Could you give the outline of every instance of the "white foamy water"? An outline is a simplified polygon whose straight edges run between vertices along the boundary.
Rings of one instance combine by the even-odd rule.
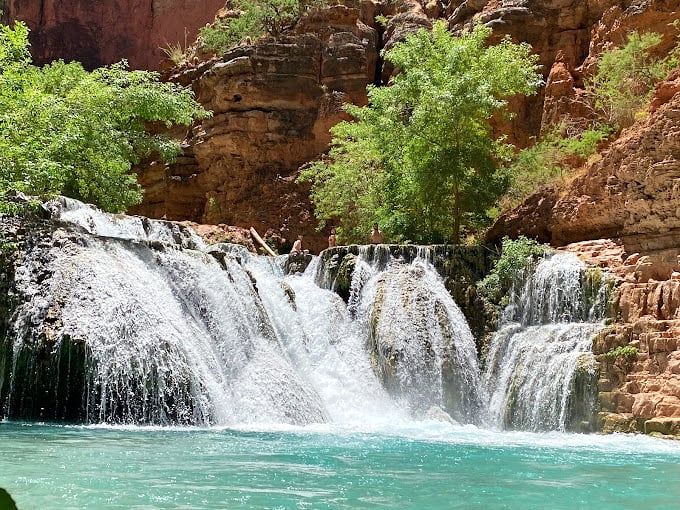
[[[75,233],[57,235],[60,244],[46,252],[30,253],[17,273],[17,282],[29,297],[18,307],[15,323],[14,362],[17,367],[30,343],[48,330],[59,353],[63,342],[86,345],[84,379],[68,381],[56,374],[60,384],[82,394],[81,419],[94,423],[234,425],[238,424],[284,424],[301,425],[329,422],[346,425],[372,423],[376,425],[421,418],[474,421],[479,377],[472,336],[460,311],[444,288],[434,268],[422,257],[410,265],[394,259],[387,250],[377,249],[373,261],[361,257],[349,308],[338,295],[314,284],[320,263],[317,258],[305,274],[282,275],[283,260],[254,256],[239,247],[220,245],[206,248],[190,230],[169,222],[106,214],[66,198],[51,205],[52,214]],[[31,403],[21,392],[26,381],[12,375],[10,414]],[[36,292],[36,272],[47,270],[50,276],[40,292]],[[375,304],[376,292],[382,297],[378,308]],[[50,326],[50,314],[58,319]],[[389,342],[390,358],[384,356]]]
[[[45,337],[54,343],[53,393],[62,401],[69,398],[80,405],[79,418],[89,423],[233,426],[306,426],[329,423],[342,428],[381,427],[392,424],[452,422],[532,430],[564,430],[574,419],[574,373],[593,370],[585,357],[590,351],[590,337],[597,329],[598,299],[584,297],[584,268],[573,255],[558,255],[541,263],[521,288],[516,289],[502,329],[495,335],[482,377],[470,328],[431,262],[428,248],[410,249],[409,264],[385,245],[359,249],[347,302],[315,282],[333,285],[321,259],[315,258],[305,274],[283,275],[285,257],[264,258],[232,245],[205,246],[190,229],[168,222],[105,214],[78,202],[64,199],[50,206],[54,214],[70,231],[54,234],[53,244],[26,254],[15,279],[24,296],[12,322],[14,368],[10,381],[8,415],[19,415],[33,403],[25,388],[32,384],[30,365],[39,362],[31,346]],[[85,345],[83,374],[70,367],[79,361],[72,348],[65,365],[61,345]]]
[[[572,254],[555,254],[539,263],[535,270],[525,278],[524,284],[514,291],[511,302],[504,312],[505,321],[494,335],[486,360],[484,382],[489,394],[488,421],[493,427],[529,430],[565,430],[579,413],[574,409],[579,406],[584,410],[580,419],[587,420],[593,415],[595,394],[576,394],[576,376],[592,380],[595,376],[592,353],[592,338],[601,328],[601,315],[606,297],[601,290],[588,288],[584,265]],[[585,299],[588,293],[595,295],[591,300]]]

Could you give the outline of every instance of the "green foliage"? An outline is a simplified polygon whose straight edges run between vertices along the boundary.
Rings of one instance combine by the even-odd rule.
[[[550,253],[550,247],[520,235],[515,241],[505,236],[502,241],[501,254],[486,277],[478,283],[478,288],[481,294],[495,302],[499,302],[502,296],[508,292],[517,278],[527,267],[531,267]]]
[[[492,137],[489,119],[507,105],[507,98],[516,94],[533,94],[541,82],[535,58],[526,44],[514,44],[508,38],[493,47],[486,44],[491,29],[479,26],[457,38],[450,33],[443,22],[436,22],[431,32],[422,29],[385,53],[384,57],[400,71],[388,87],[368,87],[369,105],[365,107],[344,106],[356,120],[342,123],[333,128],[332,148],[327,158],[312,164],[301,174],[301,180],[312,181],[312,197],[316,214],[323,226],[328,220],[340,225],[338,233],[344,242],[364,242],[372,222],[377,221],[391,241],[441,242],[447,240],[459,241],[464,227],[475,228],[487,221],[488,210],[505,191],[509,181],[507,173],[497,162],[509,156],[511,147]]]
[[[292,27],[306,11],[326,5],[326,0],[235,0],[231,3],[235,9],[239,11],[239,15],[235,17],[216,19],[214,23],[201,29],[200,33],[205,47],[218,53],[223,53],[247,38],[256,39],[266,34],[277,36],[287,29]]]
[[[388,26],[389,20],[390,19],[383,15],[376,15],[375,18],[376,23],[377,23],[384,28]]]
[[[594,100],[596,109],[603,117],[607,124],[617,129],[629,126],[635,121],[635,116],[648,101],[654,85],[668,74],[673,61],[653,56],[650,51],[661,42],[661,35],[654,33],[641,34],[634,32],[629,35],[627,43],[622,48],[616,48],[603,52],[600,59],[597,73],[588,85],[588,89]]]
[[[8,492],[4,489],[0,488],[0,507],[4,510],[17,510],[17,506],[13,499]]]
[[[620,357],[627,361],[634,361],[637,357],[639,351],[636,346],[629,345],[625,345],[610,349],[604,356],[611,361],[612,361]]]
[[[159,122],[169,127],[174,124],[189,125],[194,119],[206,117],[208,113],[194,100],[191,92],[175,84],[159,83],[157,74],[141,71],[128,71],[125,61],[87,73],[79,63],[58,61],[40,68],[31,65],[28,50],[27,30],[22,23],[15,23],[14,29],[1,25],[0,50],[0,202],[11,192],[21,192],[42,197],[61,194],[95,204],[108,211],[122,211],[141,200],[142,190],[129,169],[143,158],[156,157],[169,162],[180,152],[179,143],[164,136],[147,132],[148,123]]]
[[[598,144],[622,128],[632,124],[641,110],[648,102],[654,86],[676,65],[680,49],[680,45],[665,59],[653,56],[650,51],[661,42],[661,36],[655,33],[639,34],[633,31],[624,46],[604,51],[601,56],[597,73],[587,84],[587,90],[599,119],[598,125],[572,135],[564,124],[556,126],[534,145],[519,152],[514,158],[509,170],[514,180],[505,201],[505,207],[512,207],[542,186],[552,182],[596,152]]]
[[[8,256],[12,254],[17,250],[18,246],[15,241],[8,240],[2,232],[0,232],[0,257],[4,256]]]
[[[552,182],[557,178],[562,176],[572,168],[575,162],[581,162],[596,153],[598,145],[610,136],[612,130],[605,126],[594,127],[572,135],[568,135],[565,125],[559,125],[545,134],[541,140],[532,146],[522,150],[515,155],[509,168],[509,172],[512,177],[512,184],[506,196],[506,206],[511,207],[515,205],[539,188]]]

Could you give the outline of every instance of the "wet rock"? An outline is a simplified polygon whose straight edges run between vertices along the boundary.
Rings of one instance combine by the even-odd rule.
[[[312,260],[312,255],[299,252],[294,252],[289,254],[284,263],[284,274],[303,273],[306,269]]]

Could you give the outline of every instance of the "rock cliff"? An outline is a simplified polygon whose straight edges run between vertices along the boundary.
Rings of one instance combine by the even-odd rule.
[[[375,24],[373,3],[352,3],[337,5],[302,19],[293,33],[277,38],[264,38],[248,46],[240,46],[196,66],[178,70],[170,79],[193,87],[199,101],[214,112],[214,116],[194,129],[187,140],[185,153],[175,164],[167,167],[153,164],[139,170],[139,178],[146,190],[144,203],[133,212],[156,217],[247,226],[253,226],[267,237],[281,238],[283,244],[289,247],[298,234],[306,234],[305,247],[317,251],[325,247],[324,237],[314,231],[315,224],[307,196],[308,189],[295,184],[298,168],[327,150],[330,139],[329,128],[346,117],[342,107],[343,102],[366,103],[366,85],[375,82],[381,35]]]
[[[605,268],[616,275],[618,289],[611,309],[615,322],[596,339],[594,349],[601,363],[600,396],[603,411],[602,424],[605,430],[630,430],[676,434],[680,431],[680,278],[678,231],[680,224],[680,67],[657,88],[647,117],[628,129],[596,160],[586,165],[581,174],[562,190],[545,190],[499,221],[492,230],[492,236],[501,234],[537,236],[546,242],[574,251],[591,264]],[[613,356],[614,348],[630,346],[639,350],[636,356]]]
[[[224,0],[112,0],[100,1],[95,4],[77,0],[2,0],[0,6],[7,21],[20,20],[25,21],[31,30],[30,37],[34,62],[41,64],[57,59],[80,61],[89,69],[126,59],[134,69],[156,69],[165,55],[161,48],[167,48],[169,44],[185,46],[194,40],[199,28],[212,20],[216,11],[224,4]]]

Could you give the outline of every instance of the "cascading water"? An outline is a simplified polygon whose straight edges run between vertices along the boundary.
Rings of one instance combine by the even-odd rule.
[[[464,316],[447,291],[440,277],[430,262],[429,250],[423,247],[410,265],[394,259],[386,247],[371,247],[372,255],[365,246],[360,252],[356,262],[350,289],[349,307],[367,334],[370,357],[375,370],[390,394],[402,402],[415,414],[447,412],[456,420],[467,423],[477,421],[480,402],[479,396],[480,382],[475,342]]]
[[[173,223],[105,214],[75,201],[63,199],[52,204],[52,219],[62,223],[23,255],[14,279],[19,300],[0,348],[0,403],[4,416],[94,422],[208,424],[267,423],[307,424],[327,421],[351,425],[426,418],[535,430],[568,428],[591,411],[588,377],[595,377],[589,339],[598,330],[604,297],[586,291],[585,270],[573,255],[557,255],[542,262],[505,309],[504,326],[495,336],[481,377],[474,338],[464,317],[433,265],[433,252],[426,248],[375,246],[356,248],[345,301],[331,289],[337,285],[325,259],[315,258],[304,274],[283,275],[285,256],[278,259],[259,257],[233,245],[206,246],[191,230]]]
[[[271,421],[305,423],[324,420],[323,406],[316,393],[305,385],[287,359],[278,352],[277,341],[250,276],[234,258],[224,257],[220,262],[203,251],[200,240],[173,224],[106,215],[68,200],[59,214],[61,221],[78,225],[90,234],[52,251],[51,284],[44,295],[35,295],[16,311],[13,386],[22,386],[21,371],[17,366],[32,328],[53,310],[60,308],[60,325],[53,333],[57,347],[66,341],[83,341],[86,346],[82,412],[85,422],[109,421],[143,423],[217,423]],[[8,414],[25,403],[20,398],[10,399]],[[30,259],[23,266],[26,279],[31,277]],[[66,384],[75,388],[73,399],[78,397],[77,381]],[[21,286],[22,271],[16,277]],[[27,290],[33,282],[25,281]]]
[[[116,423],[205,424],[269,423],[309,424],[327,421],[350,424],[422,417],[434,411],[436,419],[448,418],[444,410],[460,421],[474,422],[478,405],[479,374],[473,338],[463,317],[432,266],[422,256],[412,264],[400,263],[385,250],[376,250],[377,258],[360,257],[349,308],[338,295],[315,284],[315,276],[325,272],[318,257],[304,274],[283,276],[281,261],[255,256],[238,247],[223,245],[206,247],[192,231],[167,222],[104,214],[79,202],[63,199],[51,205],[53,217],[65,227],[52,232],[51,245],[27,252],[14,280],[24,297],[12,316],[10,362],[0,360],[0,366],[9,366],[9,377],[0,376],[0,392],[6,416]]]
[[[489,421],[495,427],[540,431],[545,430],[587,429],[594,413],[596,377],[592,352],[592,338],[601,328],[606,306],[606,285],[602,285],[598,278],[590,278],[585,267],[574,254],[564,253],[554,255],[540,262],[533,272],[526,277],[523,284],[513,291],[510,303],[505,309],[501,328],[494,336],[485,363],[484,382],[489,394]]]

